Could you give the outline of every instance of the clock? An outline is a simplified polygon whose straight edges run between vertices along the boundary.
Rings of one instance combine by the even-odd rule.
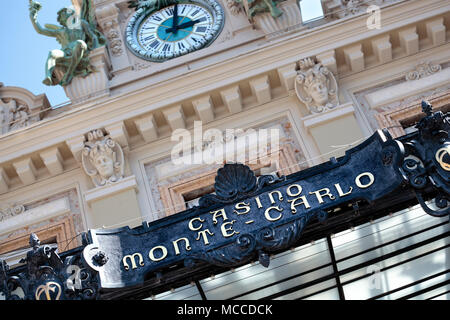
[[[177,1],[165,1],[166,5],[159,8],[139,8],[128,23],[126,31],[126,42],[128,47],[134,54],[143,59],[155,62],[161,62],[190,53],[208,46],[215,40],[223,29],[224,21],[224,13],[220,4],[213,0],[181,0]]]

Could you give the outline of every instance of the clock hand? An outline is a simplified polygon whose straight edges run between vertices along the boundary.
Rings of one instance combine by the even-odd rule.
[[[193,21],[189,21],[185,23],[180,24],[177,28],[180,29],[182,29],[190,27],[199,22],[199,20],[195,20]]]
[[[181,24],[176,27],[168,28],[165,30],[167,34],[167,32],[174,32],[179,29],[182,29],[190,27],[194,25],[200,21],[198,20],[193,20],[195,21],[190,21]]]
[[[178,5],[176,2],[175,4],[173,18],[172,28],[175,28],[175,32],[173,33],[176,33],[178,24]]]

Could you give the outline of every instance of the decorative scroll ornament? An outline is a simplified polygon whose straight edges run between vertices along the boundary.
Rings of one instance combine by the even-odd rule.
[[[431,215],[440,217],[450,214],[450,139],[449,135],[450,125],[450,113],[445,114],[440,111],[436,112],[432,112],[432,105],[425,101],[422,101],[422,109],[426,116],[420,120],[416,126],[419,131],[418,138],[406,143],[405,148],[407,153],[402,168],[409,184],[415,189],[418,200],[424,211]],[[435,190],[436,194],[434,208],[426,203],[423,194],[429,189]]]
[[[0,210],[0,221],[3,221],[10,218],[18,215],[24,212],[25,211],[25,207],[22,205],[16,205]]]
[[[320,63],[315,63],[311,58],[307,58],[300,61],[300,69],[297,73],[297,76],[295,80],[295,90],[298,98],[304,103],[312,113],[320,113],[335,108],[339,103],[337,95],[337,91],[338,89],[336,80],[332,72],[330,71]]]
[[[56,248],[52,248],[48,246],[41,246],[39,238],[35,234],[31,234],[29,243],[32,248],[20,262],[27,263],[27,270],[15,275],[9,275],[10,271],[6,262],[0,260],[0,292],[2,292],[7,300],[60,300],[69,299],[73,300],[96,299],[98,292],[98,283],[95,271],[86,268],[80,255],[69,256],[63,261],[56,252]],[[20,292],[19,287],[24,294],[14,292]]]
[[[411,71],[406,74],[405,78],[407,81],[416,80],[423,78],[438,72],[441,71],[442,67],[438,64],[433,64],[430,62],[420,62],[415,68],[415,69]]]
[[[239,236],[236,240],[234,245],[230,245],[210,251],[192,255],[185,259],[184,264],[186,267],[191,268],[195,266],[197,261],[204,261],[217,266],[228,267],[237,266],[257,258],[261,265],[267,268],[270,263],[270,253],[288,248],[299,240],[305,227],[312,218],[316,216],[320,222],[324,222],[327,217],[327,212],[320,211],[315,215],[310,215],[304,214],[294,221],[279,228],[267,227],[260,230],[254,234],[244,234]]]
[[[88,140],[85,144],[85,147],[82,153],[82,165],[87,175],[89,175],[96,186],[101,186],[118,181],[123,178],[124,170],[124,156],[121,146],[109,137],[108,136],[104,137],[102,130],[96,130],[88,133]]]

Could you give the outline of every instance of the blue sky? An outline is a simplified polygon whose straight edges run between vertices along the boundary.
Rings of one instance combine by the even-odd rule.
[[[29,18],[28,6],[29,0],[0,0],[0,38],[2,41],[2,48],[0,51],[0,82],[3,82],[5,86],[16,86],[26,88],[35,95],[45,93],[53,107],[68,100],[65,94],[63,88],[59,86],[46,86],[41,82],[44,78],[44,67],[48,52],[54,49],[59,49],[60,45],[52,38],[37,34],[32,25]],[[62,8],[71,5],[71,0],[39,0],[43,7],[39,13],[38,20],[42,25],[48,23],[57,24],[56,19],[57,11]],[[303,17],[304,21],[314,18],[321,14],[320,0],[302,0],[301,4]]]

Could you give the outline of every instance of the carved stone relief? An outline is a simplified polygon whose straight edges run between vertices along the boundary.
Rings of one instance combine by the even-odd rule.
[[[438,72],[442,69],[441,65],[437,64],[434,64],[428,61],[423,61],[416,65],[414,69],[406,74],[405,79],[408,81],[421,79],[422,78],[433,74]]]
[[[316,63],[311,58],[307,58],[300,61],[300,69],[297,73],[297,76],[295,80],[295,89],[297,96],[307,107],[311,113],[320,113],[334,108],[339,104],[337,92],[338,88],[336,80],[332,72],[330,71],[320,63]]]
[[[82,155],[82,165],[84,170],[91,178],[95,186],[101,186],[118,181],[123,178],[124,172],[124,157],[122,149],[120,145],[108,136],[104,136],[102,130],[95,130],[88,133],[88,140],[85,145]]]
[[[22,205],[12,205],[14,206],[10,206],[1,210],[0,211],[0,221],[3,221],[11,217],[16,216],[24,212],[25,211],[25,207]]]
[[[121,55],[123,54],[122,43],[121,37],[119,31],[115,29],[109,29],[109,30],[106,34],[106,36],[108,40],[108,45],[110,49],[111,54],[116,57]]]
[[[0,127],[1,125],[0,133],[3,134],[26,126],[31,124],[30,114],[31,114],[29,107],[26,105],[11,98],[7,104],[0,99]]]
[[[237,15],[244,10],[243,7],[242,3],[241,1],[231,0],[226,0],[226,4],[229,10],[233,15]]]
[[[49,212],[43,208],[59,209],[62,203],[67,203],[70,209],[66,213],[49,218],[32,220],[38,222],[26,223],[19,228],[0,234],[0,252],[8,252],[22,248],[29,233],[34,232],[45,234],[47,239],[55,236],[59,247],[60,251],[68,250],[76,247],[81,244],[79,234],[85,230],[85,226],[83,222],[78,193],[76,189],[72,189],[52,195],[44,197],[36,201],[19,204],[12,202],[5,207],[0,207],[1,216],[0,221],[6,222],[8,219],[24,219],[28,221],[27,217],[21,218],[20,215],[26,215],[30,212],[46,214]]]
[[[362,13],[366,13],[367,8],[373,5],[380,6],[384,4],[398,1],[400,0],[368,0],[337,0],[339,1],[331,0],[322,0],[322,4],[324,15],[331,18],[340,19],[349,16],[356,15]]]
[[[431,99],[430,97],[440,96],[449,92],[450,92],[450,84],[448,84],[434,88],[422,91],[395,101],[374,109],[370,105],[365,96],[374,92],[410,81],[416,81],[450,67],[450,63],[436,64],[425,62],[421,62],[410,71],[406,72],[406,75],[394,80],[389,81],[380,85],[357,92],[353,93],[360,107],[364,110],[367,115],[372,128],[375,130],[387,125],[379,120],[384,117],[381,115],[396,110],[402,110],[424,99]],[[404,134],[403,128],[388,128],[394,137]]]

